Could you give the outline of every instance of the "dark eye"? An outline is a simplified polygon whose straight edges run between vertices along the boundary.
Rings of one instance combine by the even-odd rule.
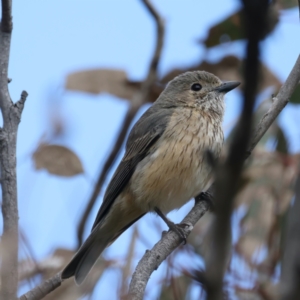
[[[203,88],[202,87],[199,83],[195,83],[191,86],[191,90],[195,91],[199,91]]]

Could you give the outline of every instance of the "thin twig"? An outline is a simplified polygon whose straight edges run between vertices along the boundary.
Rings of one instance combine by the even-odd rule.
[[[61,273],[60,272],[55,275],[41,284],[36,287],[23,295],[18,299],[20,300],[39,300],[43,298],[61,285],[62,281],[61,277]]]
[[[87,220],[94,205],[101,190],[103,183],[115,160],[120,151],[121,147],[123,144],[129,127],[136,113],[142,105],[149,101],[150,92],[157,78],[157,69],[161,55],[165,33],[163,20],[153,6],[148,0],[142,0],[149,12],[151,14],[155,21],[157,35],[156,36],[156,44],[154,53],[151,61],[146,79],[142,84],[140,90],[136,93],[131,102],[131,105],[124,119],[121,129],[114,146],[101,171],[91,197],[79,223],[77,234],[78,243],[78,247],[82,244],[84,231]]]
[[[287,104],[294,91],[299,83],[300,79],[300,55],[299,55],[295,64],[285,83],[281,87],[277,96],[273,98],[272,104],[268,112],[263,116],[258,125],[252,137],[250,145],[248,149],[248,153],[250,154],[259,141],[271,125],[275,120],[279,114]]]
[[[79,248],[83,241],[83,236],[86,222],[95,203],[100,192],[107,175],[108,174],[118,155],[123,144],[129,127],[135,115],[139,108],[140,107],[131,105],[126,115],[122,124],[121,129],[112,150],[109,155],[105,162],[103,167],[100,173],[97,181],[95,185],[90,199],[79,222],[77,233],[77,244]]]
[[[12,4],[10,0],[2,0],[2,14],[0,36],[0,107],[3,119],[3,127],[0,131],[0,161],[2,193],[3,234],[1,245],[1,254],[2,258],[1,271],[1,283],[0,298],[11,300],[16,299],[18,284],[18,214],[17,193],[16,170],[16,145],[18,125],[20,121],[21,115],[27,95],[27,93],[23,92],[20,100],[15,104],[11,101],[8,89],[8,66],[10,49],[12,25],[11,6]]]

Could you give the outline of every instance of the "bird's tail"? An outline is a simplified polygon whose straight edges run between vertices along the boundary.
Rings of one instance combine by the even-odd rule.
[[[63,271],[61,276],[63,280],[64,279],[75,276],[75,280],[76,284],[80,285],[84,280],[104,249],[105,249],[109,242],[105,239],[97,239],[96,236],[97,232],[95,227],[95,229],[81,247]]]
[[[66,279],[70,277],[75,276],[75,282],[79,285],[83,282],[104,249],[109,245],[116,239],[128,228],[145,214],[138,213],[140,214],[127,214],[118,216],[118,214],[116,211],[104,218],[93,230],[90,235],[77,252],[70,262],[65,268],[62,272],[61,278]]]

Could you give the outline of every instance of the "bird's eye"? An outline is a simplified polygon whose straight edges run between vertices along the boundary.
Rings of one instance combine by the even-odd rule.
[[[195,91],[199,91],[203,88],[202,87],[199,83],[195,83],[191,86],[191,90]]]

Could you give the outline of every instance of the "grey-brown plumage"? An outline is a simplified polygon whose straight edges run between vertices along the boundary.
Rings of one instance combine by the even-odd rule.
[[[208,149],[217,157],[219,157],[223,142],[222,122],[224,113],[224,94],[240,84],[235,82],[224,83],[214,75],[203,71],[186,72],[170,82],[154,104],[147,110],[134,126],[129,135],[124,156],[113,176],[106,191],[103,202],[98,213],[90,235],[70,262],[62,272],[62,278],[68,278],[75,275],[75,280],[78,285],[85,279],[88,273],[104,249],[129,227],[146,213],[153,211],[157,208],[164,213],[180,207],[207,188],[212,176],[210,165],[206,162],[204,153]]]

